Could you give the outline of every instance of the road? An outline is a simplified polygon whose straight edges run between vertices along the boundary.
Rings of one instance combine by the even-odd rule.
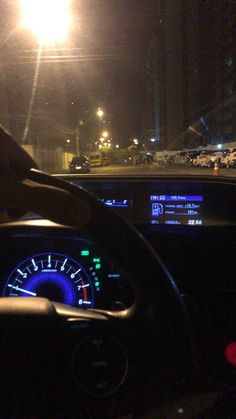
[[[124,175],[166,175],[170,174],[187,175],[213,175],[213,169],[206,168],[184,167],[169,166],[161,164],[151,165],[124,166],[112,165],[109,166],[92,168],[91,170],[91,174]],[[225,176],[236,177],[236,169],[229,169],[223,168],[219,170],[221,176],[222,175]]]

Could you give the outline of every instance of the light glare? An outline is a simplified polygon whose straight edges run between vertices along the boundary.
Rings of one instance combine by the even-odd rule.
[[[71,22],[70,21],[69,4],[70,0],[21,0],[22,18],[22,26],[33,31],[37,35],[41,42],[53,42],[63,40],[66,36]]]
[[[104,114],[104,111],[100,108],[98,108],[97,112],[97,116],[100,118],[102,118]]]

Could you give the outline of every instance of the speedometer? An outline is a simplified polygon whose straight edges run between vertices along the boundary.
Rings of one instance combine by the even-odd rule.
[[[14,269],[6,283],[3,293],[4,296],[14,297],[18,296],[31,297],[42,297],[47,298],[52,301],[60,302],[71,306],[87,308],[92,308],[94,301],[94,295],[92,282],[84,267],[77,261],[68,256],[57,253],[43,253],[32,256],[21,263]]]

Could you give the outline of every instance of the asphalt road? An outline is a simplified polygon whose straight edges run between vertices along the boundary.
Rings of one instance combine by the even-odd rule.
[[[213,169],[207,168],[183,167],[170,166],[161,164],[155,164],[151,165],[142,165],[132,166],[124,165],[126,166],[110,165],[110,166],[91,168],[91,174],[118,175],[163,175],[172,174],[185,175],[213,175]],[[236,177],[236,169],[229,169],[223,168],[219,170],[220,175],[234,177]]]

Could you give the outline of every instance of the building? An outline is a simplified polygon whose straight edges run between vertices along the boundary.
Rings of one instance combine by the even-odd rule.
[[[220,143],[236,140],[236,111],[234,93],[236,86],[236,45],[235,41],[236,31],[236,2],[228,0],[213,3],[209,0],[159,0],[157,4],[157,15],[156,34],[150,45],[150,51],[148,65],[148,81],[147,92],[149,115],[149,122],[147,126],[147,131],[156,138],[157,149],[163,150],[197,146],[207,143]]]
[[[192,136],[192,132],[188,129],[199,117],[199,103],[200,97],[198,80],[199,76],[198,60],[199,54],[198,15],[198,2],[191,0],[160,0],[157,4],[157,23],[156,34],[150,45],[148,88],[149,108],[151,108],[149,125],[148,129],[154,133],[159,149],[172,149],[178,147]]]
[[[211,0],[202,0],[200,12],[200,31],[201,53],[200,59],[201,85],[201,102],[205,107],[203,113],[212,134],[212,142],[217,143],[231,142],[236,139],[236,112],[235,101],[236,79],[236,46],[235,42],[236,32],[236,1],[228,0],[216,2],[213,8]]]

